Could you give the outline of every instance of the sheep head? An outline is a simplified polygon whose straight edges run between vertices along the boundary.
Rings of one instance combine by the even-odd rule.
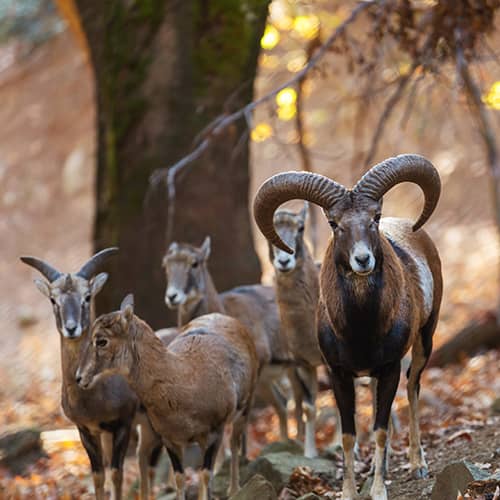
[[[271,244],[288,253],[294,253],[277,233],[273,221],[273,214],[282,203],[292,199],[304,199],[322,207],[334,234],[334,252],[336,261],[360,275],[368,275],[375,269],[380,243],[378,226],[380,219],[384,194],[397,184],[404,182],[411,182],[420,186],[425,196],[425,202],[420,216],[413,226],[415,232],[429,219],[437,204],[440,193],[440,181],[438,172],[432,164],[420,155],[401,155],[394,158],[387,159],[371,168],[351,190],[325,176],[308,172],[288,172],[277,174],[266,181],[257,192],[254,203],[254,214],[258,227]]]

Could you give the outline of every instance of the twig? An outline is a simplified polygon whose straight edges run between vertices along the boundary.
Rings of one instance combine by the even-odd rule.
[[[303,170],[308,172],[312,172],[312,165],[310,152],[305,143],[305,129],[303,103],[303,92],[305,83],[308,75],[304,74],[299,80],[297,84],[296,111],[296,117],[295,122],[298,135],[298,148]],[[310,232],[313,256],[316,260],[318,249],[318,224],[316,207],[313,205],[309,211],[310,223]],[[319,43],[319,34],[309,45],[307,49],[307,64],[311,59],[315,49]]]
[[[230,125],[243,117],[248,116],[254,109],[272,99],[282,90],[299,82],[311,69],[315,67],[350,24],[354,22],[360,13],[372,5],[379,3],[375,0],[361,2],[353,9],[348,17],[336,29],[321,46],[306,65],[290,79],[265,95],[230,114],[222,115],[213,120],[204,130],[204,137],[193,151],[174,164],[169,167],[155,170],[150,177],[150,186],[155,187],[162,181],[166,179],[168,200],[167,243],[171,239],[173,231],[173,217],[176,191],[175,186],[176,175],[184,168],[200,157],[207,149],[213,138],[217,137]]]
[[[384,110],[378,121],[377,126],[373,135],[370,148],[365,161],[365,166],[370,165],[376,153],[380,139],[383,133],[385,126],[395,107],[402,97],[404,91],[415,71],[418,65],[418,62],[413,62],[412,66],[407,74],[400,77],[399,83],[395,91],[388,100]]]
[[[416,98],[416,93],[417,87],[421,80],[423,80],[425,76],[423,72],[420,76],[414,80],[407,100],[407,104],[400,123],[400,127],[404,130],[406,127],[409,119],[412,113]]]

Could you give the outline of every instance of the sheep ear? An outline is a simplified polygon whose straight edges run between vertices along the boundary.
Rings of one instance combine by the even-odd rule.
[[[176,252],[178,249],[178,243],[174,241],[169,246],[167,250],[167,254],[170,253]]]
[[[127,321],[129,321],[132,319],[134,312],[134,299],[133,294],[128,294],[123,300],[120,306],[120,310]]]
[[[50,298],[50,286],[48,282],[44,280],[36,278],[35,280],[34,278],[34,282],[36,286],[41,293],[48,298]]]
[[[202,255],[203,260],[205,261],[209,258],[211,250],[211,240],[210,236],[206,236],[206,237],[202,244],[200,248],[200,251]]]
[[[304,223],[309,213],[309,204],[306,200],[304,203],[303,209],[300,211],[300,215],[303,221]]]
[[[92,296],[95,296],[102,288],[106,282],[108,278],[108,274],[106,273],[99,273],[99,274],[92,278],[90,282],[90,291]]]

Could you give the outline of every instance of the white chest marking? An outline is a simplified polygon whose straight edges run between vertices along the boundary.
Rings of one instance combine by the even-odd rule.
[[[423,301],[424,313],[426,319],[428,318],[432,310],[433,298],[433,292],[434,284],[432,275],[430,270],[427,264],[416,258],[417,269],[419,277],[419,283],[422,293],[423,297]]]

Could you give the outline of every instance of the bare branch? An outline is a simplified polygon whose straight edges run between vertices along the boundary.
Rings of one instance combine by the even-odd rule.
[[[296,117],[295,122],[298,135],[298,150],[302,165],[302,170],[310,172],[312,171],[311,155],[305,143],[305,129],[303,103],[303,92],[305,83],[308,75],[304,74],[299,80],[297,84],[296,113]],[[318,244],[317,211],[314,204],[309,211],[310,221],[310,231],[313,255],[314,258],[317,258]],[[309,63],[313,55],[315,49],[319,43],[319,37],[316,37],[309,45],[307,49],[307,64]]]
[[[200,141],[193,151],[171,166],[154,171],[150,178],[151,187],[157,186],[161,181],[166,180],[167,186],[168,203],[167,242],[171,240],[173,229],[173,218],[175,199],[175,180],[178,173],[200,157],[206,150],[213,139],[221,134],[228,126],[242,118],[248,117],[255,108],[271,100],[284,88],[295,85],[310,71],[314,68],[343,33],[349,25],[355,21],[359,14],[372,5],[379,4],[376,0],[365,1],[357,5],[346,19],[335,30],[321,46],[305,66],[290,79],[262,97],[249,103],[235,112],[218,116],[199,134]]]
[[[414,62],[411,67],[408,73],[400,77],[399,83],[395,91],[388,100],[384,110],[378,121],[377,126],[373,135],[371,145],[365,161],[365,165],[370,165],[376,153],[380,139],[383,133],[385,126],[395,107],[402,97],[404,91],[415,71],[418,63]]]

